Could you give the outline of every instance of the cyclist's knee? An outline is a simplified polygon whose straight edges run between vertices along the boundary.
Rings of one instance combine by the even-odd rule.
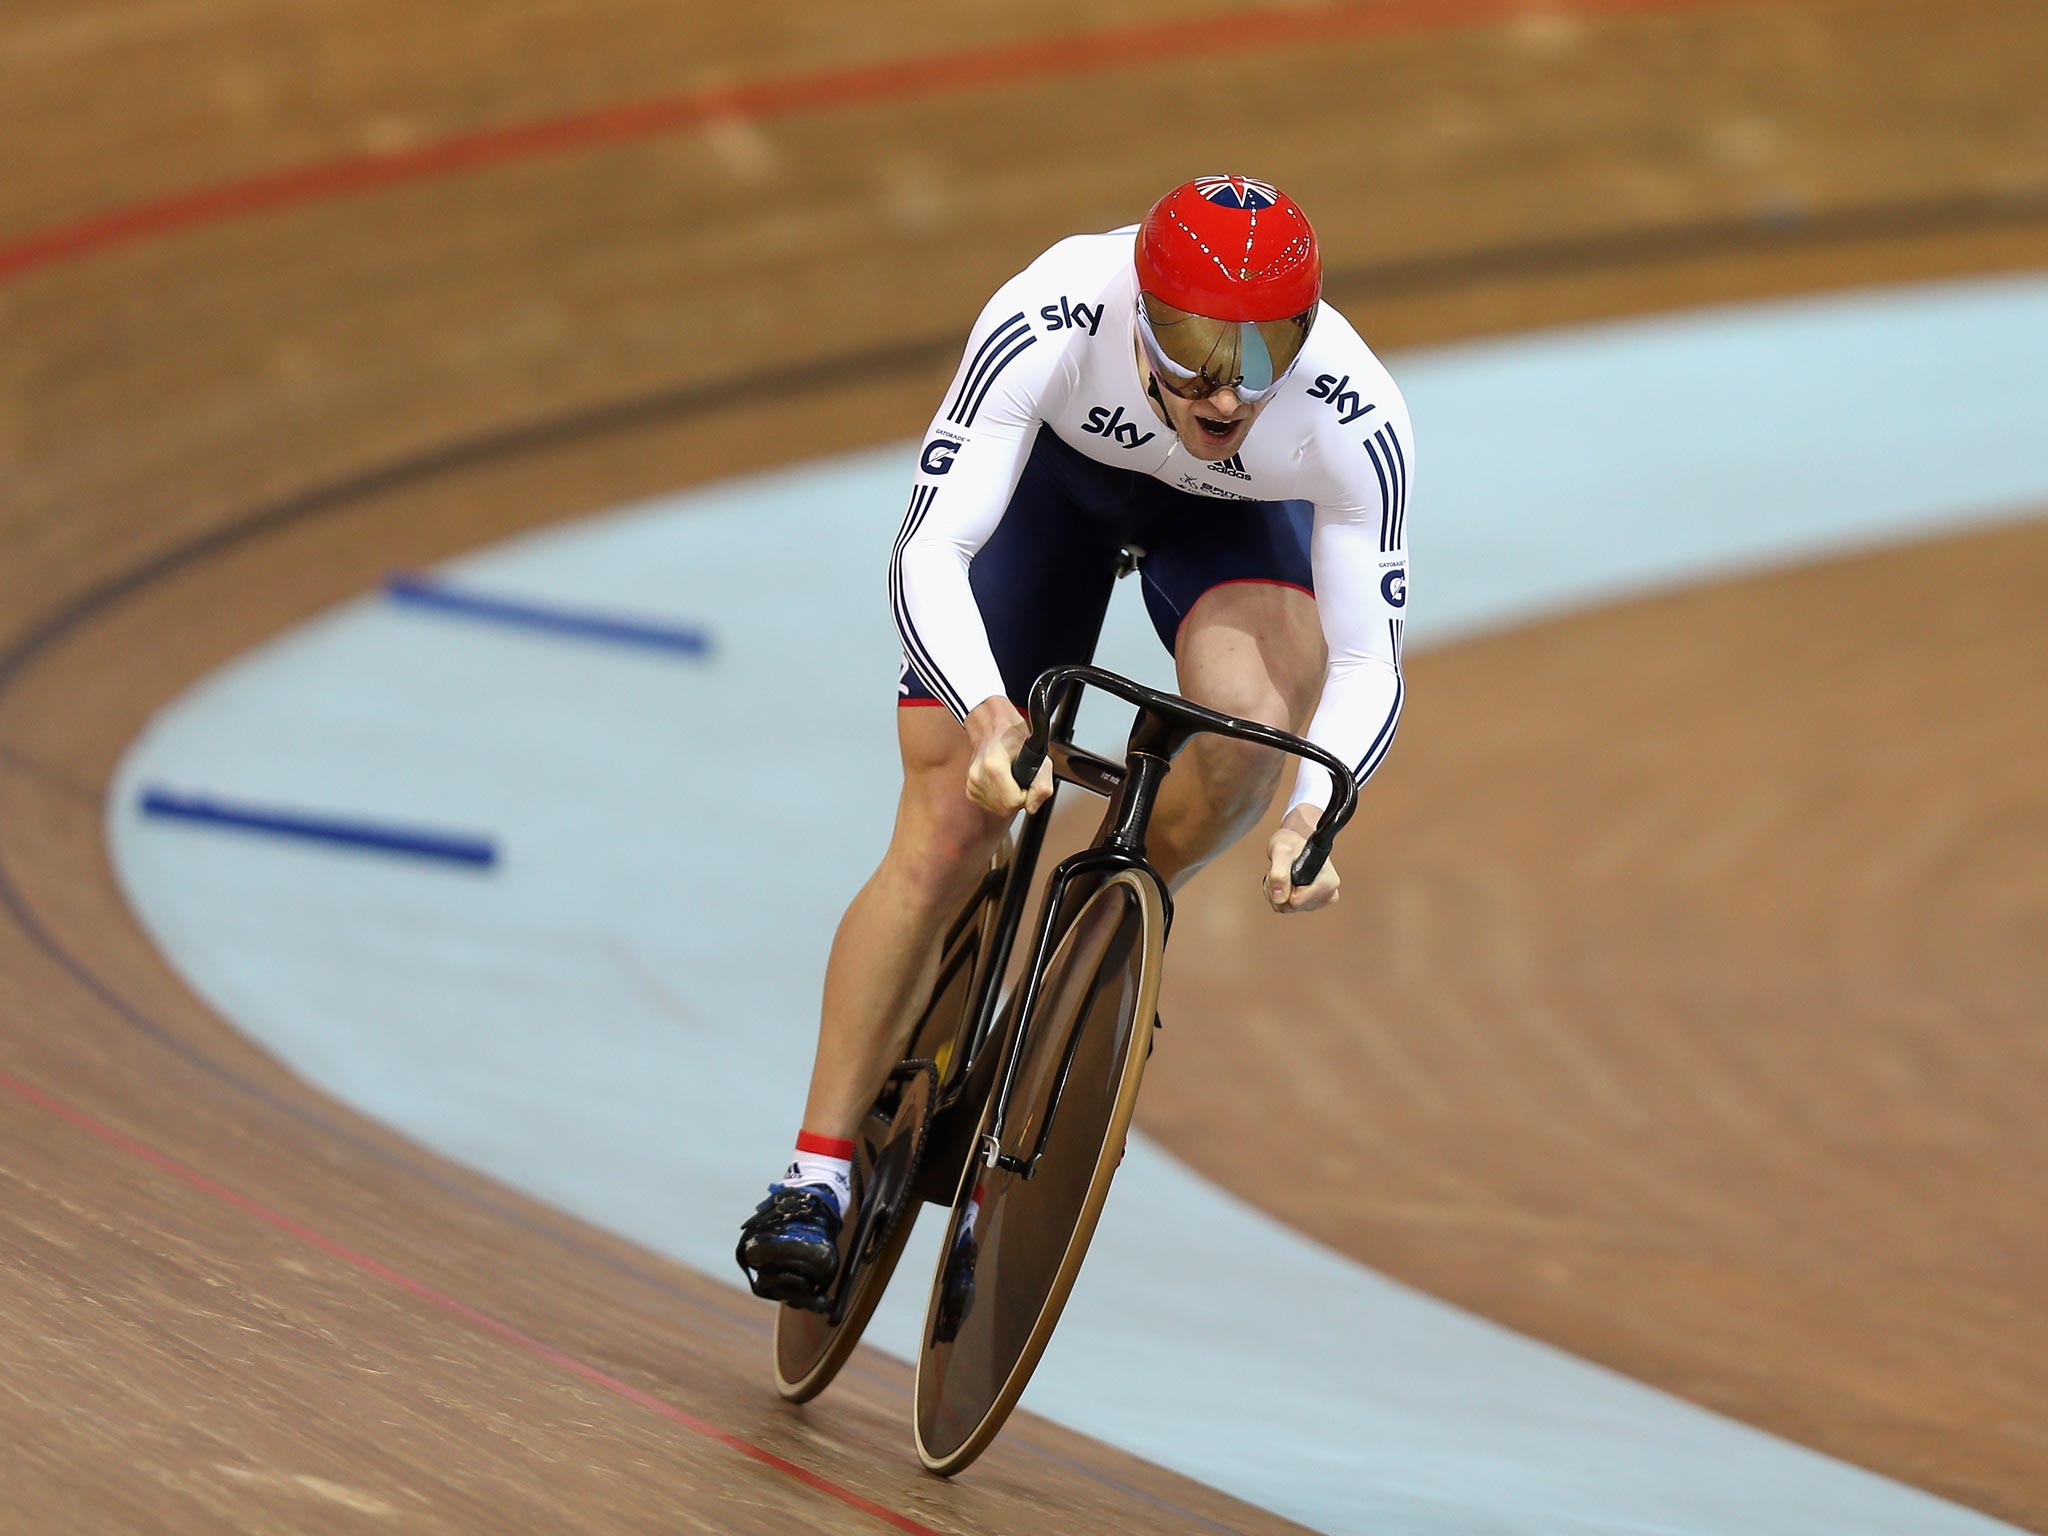
[[[1273,791],[1286,760],[1271,748],[1215,736],[1201,736],[1187,749],[1210,797],[1234,808],[1241,805],[1262,807]],[[1196,701],[1228,715],[1284,730],[1296,729],[1295,710],[1269,678],[1256,674],[1245,678],[1210,682]]]
[[[1197,678],[1182,679],[1190,698],[1214,710],[1281,730],[1299,730],[1307,724],[1306,716],[1312,711],[1320,677],[1292,689],[1299,697],[1289,697],[1289,688],[1262,666],[1248,666],[1237,672],[1211,668]]]
[[[965,765],[947,765],[907,775],[898,820],[886,859],[911,900],[940,905],[954,900],[987,864],[1008,827],[1008,820],[980,809],[965,797]]]
[[[921,861],[943,870],[977,869],[989,861],[1008,826],[1008,819],[984,811],[967,799],[963,783],[939,786],[922,820],[915,850]]]

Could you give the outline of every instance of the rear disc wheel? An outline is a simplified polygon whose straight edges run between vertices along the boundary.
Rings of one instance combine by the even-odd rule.
[[[963,1020],[990,942],[1013,851],[1006,841],[976,891],[964,904],[944,934],[940,967],[931,998],[914,1029],[905,1067],[920,1066],[923,1087],[894,1075],[865,1119],[855,1155],[862,1177],[859,1204],[842,1232],[843,1256],[832,1309],[827,1313],[786,1304],[777,1309],[774,1360],[776,1388],[785,1400],[802,1403],[824,1391],[853,1352],[898,1263],[923,1202],[917,1177],[927,1149],[933,1105],[954,1068]],[[888,1209],[876,1212],[876,1201],[887,1201]]]
[[[868,1117],[857,1152],[863,1172],[860,1196],[841,1232],[842,1258],[835,1306],[823,1312],[787,1303],[778,1308],[775,1335],[775,1376],[778,1393],[790,1402],[808,1402],[828,1385],[855,1348],[901,1256],[921,1203],[913,1191],[936,1093],[937,1069],[925,1062],[903,1062]]]

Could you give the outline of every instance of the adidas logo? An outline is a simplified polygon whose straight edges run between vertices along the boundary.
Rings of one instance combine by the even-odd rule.
[[[1242,465],[1240,454],[1234,454],[1224,460],[1209,466],[1216,473],[1228,475],[1241,479],[1248,480],[1252,478]]]

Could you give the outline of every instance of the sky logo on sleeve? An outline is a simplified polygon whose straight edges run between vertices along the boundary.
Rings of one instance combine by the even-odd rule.
[[[1375,410],[1374,404],[1363,401],[1358,391],[1350,388],[1350,375],[1336,376],[1325,374],[1317,377],[1308,393],[1310,399],[1327,400],[1337,410],[1341,424],[1348,425]]]
[[[1093,305],[1073,301],[1063,294],[1057,303],[1043,306],[1040,311],[1047,332],[1052,333],[1067,329],[1084,329],[1093,337],[1103,316],[1105,305],[1099,302]]]

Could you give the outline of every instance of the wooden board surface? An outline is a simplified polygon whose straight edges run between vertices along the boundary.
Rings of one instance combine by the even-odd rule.
[[[99,839],[106,778],[150,710],[229,657],[384,573],[635,495],[916,432],[986,291],[1059,234],[1121,222],[1219,151],[1189,112],[1232,101],[1231,158],[1289,184],[1323,226],[1335,299],[1381,346],[1851,282],[2039,266],[2048,252],[2048,124],[2029,62],[2048,52],[2048,14],[2030,0],[1665,7],[1431,27],[1141,57],[1092,58],[1079,29],[1248,25],[1264,13],[1083,7],[728,18],[641,3],[519,8],[432,4],[28,4],[0,19],[0,252],[125,208],[184,207],[179,218],[17,267],[0,291],[0,1467],[13,1527],[41,1530],[355,1529],[370,1514],[426,1529],[877,1529],[851,1495],[940,1530],[1284,1528],[1201,1488],[1041,1424],[1020,1422],[957,1489],[913,1473],[903,1374],[877,1362],[802,1415],[767,1396],[764,1309],[411,1148],[307,1091],[183,991],[126,914]],[[2048,1521],[2038,1127],[2042,815],[2039,622],[2043,538],[2025,530],[1607,612],[1415,662],[1415,711],[1368,815],[1384,892],[1284,935],[1305,989],[1275,1011],[1181,1005],[1142,1112],[1195,1165],[1387,1272],[1748,1420],[2020,1520]],[[355,191],[336,175],[255,207],[249,179],[652,99],[1050,39],[1037,72],[966,92],[913,68],[897,93],[584,141]],[[1221,897],[1188,904],[1214,944],[1180,947],[1170,984],[1248,988],[1253,920]],[[793,1461],[844,1492],[820,1491],[675,1415]]]

